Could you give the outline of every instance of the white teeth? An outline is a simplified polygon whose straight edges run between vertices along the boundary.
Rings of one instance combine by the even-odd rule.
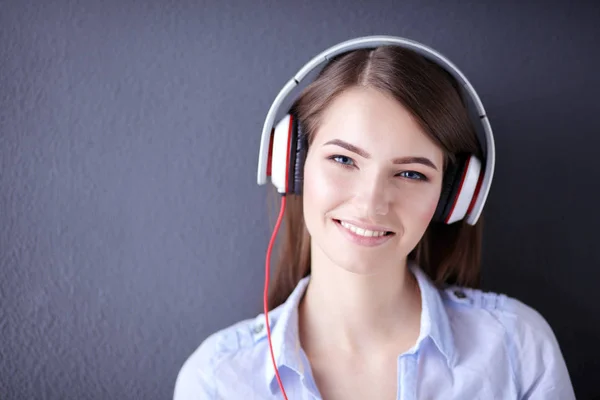
[[[341,225],[347,229],[358,235],[368,237],[378,237],[383,236],[387,233],[384,231],[374,231],[368,230],[358,227],[355,226],[344,221],[340,221]]]

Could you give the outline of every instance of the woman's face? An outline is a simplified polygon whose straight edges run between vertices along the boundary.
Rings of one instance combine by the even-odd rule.
[[[335,99],[323,114],[321,123],[308,150],[304,172],[303,202],[305,223],[310,234],[313,257],[325,258],[342,268],[356,273],[370,274],[398,266],[419,242],[434,214],[440,194],[443,175],[443,152],[426,135],[403,106],[394,99],[373,88],[357,87],[346,91]]]

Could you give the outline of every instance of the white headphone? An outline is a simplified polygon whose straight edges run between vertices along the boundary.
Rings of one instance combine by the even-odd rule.
[[[345,41],[329,48],[317,55],[301,68],[280,91],[270,108],[263,126],[258,164],[257,181],[259,185],[264,185],[269,177],[280,194],[302,194],[302,175],[307,146],[299,137],[298,131],[299,127],[295,115],[288,113],[274,126],[274,122],[279,108],[291,91],[311,72],[338,55],[352,50],[374,48],[385,45],[393,45],[411,50],[434,62],[453,76],[459,83],[462,89],[462,95],[469,109],[472,121],[477,130],[483,133],[486,142],[481,144],[485,154],[483,162],[473,155],[469,155],[454,168],[447,168],[444,179],[444,184],[434,219],[449,224],[463,219],[472,226],[476,223],[482,211],[490,189],[494,172],[495,160],[495,149],[493,133],[483,106],[475,90],[460,70],[445,57],[438,52],[424,45],[411,40],[390,36],[368,36]]]

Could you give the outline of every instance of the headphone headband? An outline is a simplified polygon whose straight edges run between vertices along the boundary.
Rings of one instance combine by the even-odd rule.
[[[336,56],[343,53],[359,49],[365,49],[374,48],[385,45],[393,45],[409,49],[434,62],[448,72],[459,82],[474,104],[485,136],[485,165],[483,179],[479,193],[471,211],[465,218],[467,223],[474,225],[478,219],[481,213],[490,189],[494,172],[495,160],[495,148],[492,130],[482,103],[473,87],[464,75],[451,61],[435,50],[417,42],[403,38],[391,36],[366,36],[344,41],[329,48],[314,57],[299,70],[284,86],[277,95],[268,112],[263,126],[258,163],[257,180],[258,185],[264,185],[267,180],[267,166],[269,155],[269,145],[275,119],[280,106],[295,87],[312,71]]]

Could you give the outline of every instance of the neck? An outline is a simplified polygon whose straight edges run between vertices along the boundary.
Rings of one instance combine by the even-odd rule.
[[[311,262],[311,278],[299,310],[301,334],[304,348],[310,347],[310,351],[319,352],[334,348],[350,354],[373,354],[392,347],[398,351],[405,350],[414,344],[419,334],[421,307],[420,295],[416,279],[407,267],[406,260],[374,274],[366,275],[349,272],[334,264],[325,257],[313,256]]]

